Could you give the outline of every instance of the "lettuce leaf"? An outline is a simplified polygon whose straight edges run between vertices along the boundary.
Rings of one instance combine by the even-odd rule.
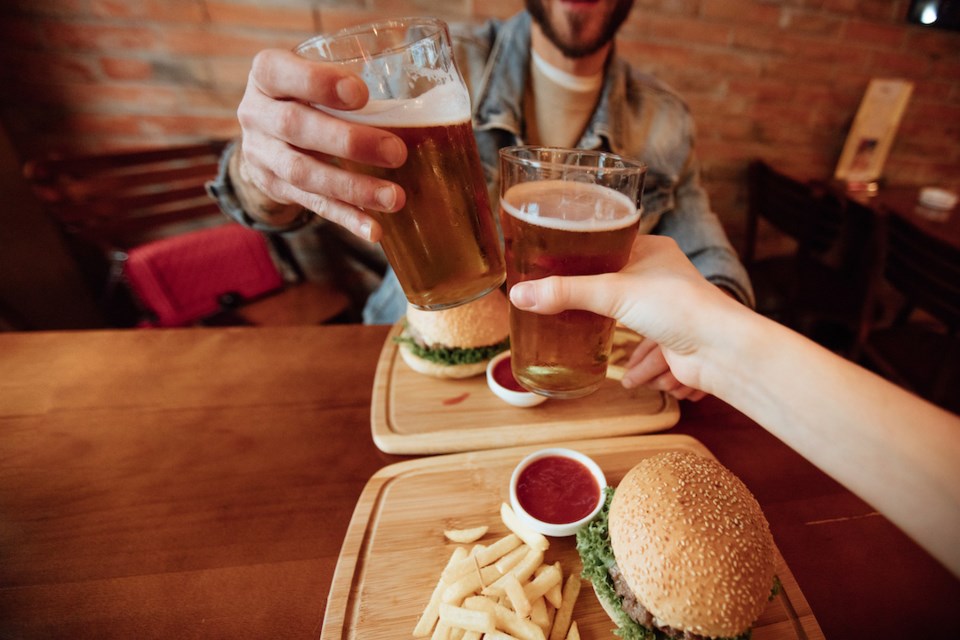
[[[608,522],[609,510],[614,492],[613,487],[605,487],[605,504],[595,518],[576,534],[576,547],[581,557],[583,568],[581,576],[591,581],[599,599],[607,604],[614,613],[613,618],[619,628],[614,633],[625,640],[657,640],[666,636],[639,624],[623,611],[621,598],[616,594],[612,579],[608,571],[615,561],[609,537]]]
[[[406,334],[394,337],[395,342],[399,344],[406,344],[416,356],[432,362],[444,365],[472,364],[488,360],[509,348],[509,338],[493,345],[474,348],[465,348],[438,346],[434,347],[425,347]]]

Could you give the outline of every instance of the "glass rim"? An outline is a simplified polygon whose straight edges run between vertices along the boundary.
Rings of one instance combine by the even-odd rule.
[[[368,32],[375,32],[379,30],[393,30],[402,26],[430,26],[435,28],[426,32],[419,37],[391,47],[386,47],[374,54],[356,56],[334,60],[320,60],[324,62],[348,63],[395,54],[415,44],[448,32],[448,28],[446,22],[438,18],[428,17],[396,17],[373,22],[363,23],[342,28],[329,34],[318,34],[311,37],[294,47],[293,51],[298,54],[319,42],[336,40]]]
[[[499,156],[505,160],[519,163],[532,168],[546,167],[555,168],[602,168],[605,172],[614,173],[618,172],[627,173],[639,170],[645,174],[649,167],[645,162],[629,158],[612,152],[595,149],[583,149],[536,145],[514,145],[499,149]],[[556,152],[560,154],[584,156],[597,158],[606,157],[614,159],[622,164],[622,166],[587,165],[579,164],[567,161],[544,159],[533,157],[523,157],[517,153],[522,151],[533,154],[544,152]]]

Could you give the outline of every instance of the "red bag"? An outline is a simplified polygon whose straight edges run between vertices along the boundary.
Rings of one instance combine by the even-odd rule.
[[[191,325],[224,309],[224,301],[250,300],[280,289],[284,286],[283,279],[272,259],[265,240],[259,232],[234,224],[228,224],[157,240],[131,249],[124,265],[125,278],[134,293],[155,318],[147,325],[167,327]]]

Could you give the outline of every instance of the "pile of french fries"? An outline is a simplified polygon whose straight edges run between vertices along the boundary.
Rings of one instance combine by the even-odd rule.
[[[465,546],[457,547],[441,573],[439,580],[413,632],[414,637],[438,640],[579,640],[580,635],[572,614],[581,586],[579,574],[570,572],[565,581],[560,562],[546,563],[543,557],[550,544],[547,538],[530,528],[520,520],[510,506],[504,503],[500,509],[500,516],[510,533],[487,544],[476,544],[468,551]],[[475,543],[486,534],[488,527],[444,531],[450,541],[464,544]]]

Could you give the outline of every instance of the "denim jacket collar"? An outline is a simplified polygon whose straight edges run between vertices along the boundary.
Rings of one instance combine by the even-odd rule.
[[[484,78],[484,84],[476,93],[474,116],[474,126],[478,131],[500,129],[513,134],[519,144],[523,139],[522,122],[523,99],[530,63],[531,16],[527,11],[522,11],[502,25],[495,39]],[[617,152],[612,142],[614,138],[611,123],[616,118],[612,110],[625,108],[621,97],[625,90],[627,71],[625,64],[614,55],[608,63],[611,67],[606,75],[598,104],[576,147],[588,149],[602,148]]]

